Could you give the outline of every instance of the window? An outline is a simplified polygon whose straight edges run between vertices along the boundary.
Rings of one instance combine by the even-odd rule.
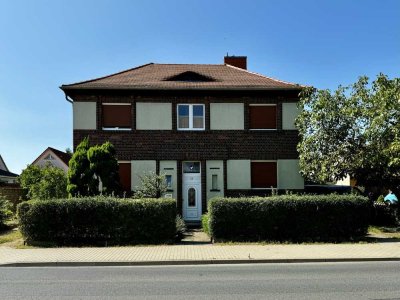
[[[178,122],[177,123],[178,130],[205,130],[204,122],[205,124],[204,117],[205,113],[204,112],[204,104],[179,104],[177,107]]]
[[[218,190],[218,176],[217,174],[213,174],[212,177],[212,190]]]
[[[131,163],[129,162],[119,162],[119,174],[121,187],[123,191],[130,192],[131,190]]]
[[[277,129],[277,120],[276,116],[277,112],[276,104],[270,105],[264,105],[266,104],[258,105],[249,105],[249,129]]]
[[[46,160],[54,160],[54,157],[50,154],[49,154],[43,159]]]
[[[121,130],[130,130],[132,127],[132,119],[131,104],[108,104],[104,103],[102,106],[102,128],[108,130],[106,129]]]
[[[168,189],[168,190],[172,189],[172,175],[165,175],[166,185]]]
[[[251,188],[266,188],[277,187],[277,166],[276,162],[266,162],[251,162]]]

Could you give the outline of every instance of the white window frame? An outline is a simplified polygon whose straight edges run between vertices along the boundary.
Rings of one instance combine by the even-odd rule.
[[[182,104],[177,104],[177,130],[182,131],[204,131],[205,129],[205,105],[203,104],[193,103],[195,104],[184,103],[180,103]],[[201,128],[193,128],[193,106],[202,106],[203,108],[203,127]],[[179,106],[189,106],[189,127],[187,128],[180,128],[179,125]]]
[[[132,131],[132,127],[130,128],[111,127],[110,127],[102,127],[102,130],[105,131]],[[127,106],[129,105],[132,109],[132,103],[102,103],[102,106],[112,105],[117,106]]]
[[[250,131],[274,131],[278,130],[277,117],[276,115],[276,128],[257,128],[253,129],[249,128]],[[258,104],[249,104],[249,106],[276,106],[276,112],[278,108],[277,104],[267,104],[262,103]]]

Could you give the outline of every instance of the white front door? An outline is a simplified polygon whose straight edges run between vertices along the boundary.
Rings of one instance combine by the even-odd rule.
[[[182,186],[183,204],[183,219],[186,221],[200,221],[202,211],[201,204],[201,173],[200,162],[183,162],[182,168],[183,172],[182,176],[183,182]]]

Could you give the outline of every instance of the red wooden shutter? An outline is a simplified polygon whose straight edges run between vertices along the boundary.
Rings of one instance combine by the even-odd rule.
[[[252,106],[253,105],[249,106],[249,111],[250,129],[275,129],[277,128],[276,111],[277,113],[276,105],[260,106],[256,105]]]
[[[102,105],[102,127],[111,128],[117,127],[122,128],[132,128],[132,120],[131,105]]]
[[[277,166],[276,162],[251,162],[251,184],[252,188],[266,188],[277,187]]]
[[[131,163],[119,163],[119,169],[120,183],[123,191],[131,192]]]

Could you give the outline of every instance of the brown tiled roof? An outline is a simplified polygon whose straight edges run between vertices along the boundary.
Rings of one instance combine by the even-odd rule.
[[[258,89],[262,90],[287,89],[299,90],[303,86],[296,84],[268,77],[226,64],[159,64],[151,63],[131,69],[96,79],[60,86],[64,91],[78,89],[168,89],[173,90],[178,89],[226,89],[231,90]],[[182,80],[185,76],[184,72],[190,74],[189,80]]]

